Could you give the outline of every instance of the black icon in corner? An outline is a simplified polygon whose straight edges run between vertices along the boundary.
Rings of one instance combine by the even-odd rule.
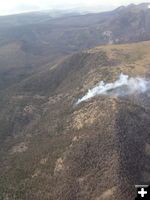
[[[140,199],[145,200],[150,200],[150,185],[135,185],[135,186],[137,190],[137,198],[136,196],[135,200],[142,200]]]

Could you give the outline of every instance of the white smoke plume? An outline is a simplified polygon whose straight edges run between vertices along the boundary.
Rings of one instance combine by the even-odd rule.
[[[147,80],[143,78],[138,77],[132,78],[134,77],[128,77],[130,76],[121,73],[119,77],[115,82],[111,83],[106,83],[103,81],[99,82],[99,84],[92,89],[88,90],[88,91],[85,96],[84,96],[77,101],[76,104],[77,105],[82,102],[85,101],[86,101],[98,95],[107,95],[111,96],[112,95],[121,96],[128,95],[132,94],[136,92],[137,93],[144,93],[148,90],[150,81]]]

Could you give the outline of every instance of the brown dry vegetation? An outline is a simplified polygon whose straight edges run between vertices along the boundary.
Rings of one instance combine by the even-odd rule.
[[[110,200],[132,200],[135,195],[134,184],[149,182],[150,168],[149,146],[150,142],[150,119],[149,100],[144,97],[134,96],[127,98],[105,97],[96,97],[75,107],[74,104],[79,97],[86,93],[86,91],[101,80],[110,82],[116,79],[121,72],[134,76],[149,77],[150,63],[150,42],[145,42],[141,43],[120,45],[110,45],[87,50],[70,56],[51,69],[51,66],[47,67],[31,76],[2,93],[0,120],[0,199],[3,200],[57,200],[101,200],[105,199]]]

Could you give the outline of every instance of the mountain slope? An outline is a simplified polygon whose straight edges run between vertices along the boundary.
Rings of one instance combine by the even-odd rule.
[[[0,198],[14,200],[34,199],[39,200],[53,199],[69,200],[67,199],[95,200],[112,199],[116,200],[125,199],[132,200],[135,196],[136,192],[134,188],[134,184],[148,183],[150,180],[150,126],[149,93],[142,95],[136,93],[132,95],[124,97],[109,96],[98,96],[88,101],[75,106],[76,101],[101,80],[108,82],[112,82],[116,80],[121,72],[130,76],[136,77],[137,76],[149,78],[150,62],[150,42],[130,44],[102,46],[80,52],[67,57],[66,59],[53,67],[49,66],[34,74],[1,93],[0,136],[1,136],[0,155]]]

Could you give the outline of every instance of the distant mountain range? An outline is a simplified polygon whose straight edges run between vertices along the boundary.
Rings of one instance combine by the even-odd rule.
[[[65,15],[60,13],[61,17],[57,18],[53,17],[47,12],[41,13],[41,12],[1,17],[0,18],[0,58],[1,56],[0,65],[1,65],[0,72],[0,78],[4,74],[6,75],[6,79],[9,79],[9,69],[15,66],[20,77],[23,72],[24,76],[26,68],[31,69],[40,66],[49,62],[54,62],[64,56],[80,50],[93,47],[97,45],[125,43],[135,42],[149,40],[150,38],[150,15],[149,2],[144,4],[136,5],[133,4],[126,7],[121,7],[113,11],[101,13],[93,14],[79,15],[74,13]],[[19,80],[16,76],[14,81]],[[6,86],[9,85],[9,81],[7,81]],[[10,53],[12,47],[13,53]],[[5,82],[1,84],[5,85]]]

